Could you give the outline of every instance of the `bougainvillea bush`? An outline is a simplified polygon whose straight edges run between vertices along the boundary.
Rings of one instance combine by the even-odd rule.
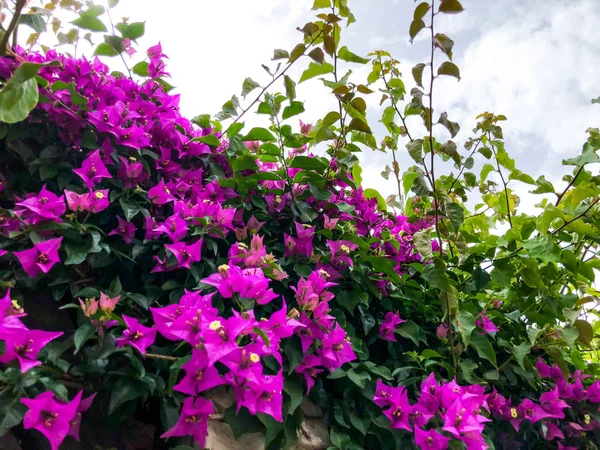
[[[595,318],[598,293],[593,286],[600,238],[600,178],[592,165],[599,162],[600,132],[592,127],[581,153],[565,161],[564,189],[558,190],[542,176],[536,179],[518,170],[505,149],[501,124],[506,118],[486,111],[476,119],[471,137],[463,137],[464,151],[453,140],[461,128],[444,113],[433,112],[433,85],[439,76],[461,77],[452,59],[453,40],[435,29],[435,16],[463,12],[458,0],[418,3],[408,34],[431,33],[431,55],[411,70],[416,86],[407,93],[396,59],[383,50],[361,57],[339,43],[342,28],[355,20],[345,0],[315,0],[316,19],[300,29],[301,42],[291,51],[276,49],[268,84],[244,80],[245,108],[235,95],[217,116],[200,115],[191,120],[181,117],[160,44],[150,48],[126,74],[110,71],[108,59],[77,57],[45,47],[36,51],[36,41],[51,20],[61,43],[77,42],[79,29],[106,34],[94,53],[103,57],[133,55],[144,24],[120,22],[109,32],[100,18],[107,12],[104,7],[54,1],[40,9],[18,2],[0,44],[0,120],[0,432],[56,450],[81,437],[83,448],[110,448],[102,429],[127,431],[131,418],[156,426],[154,448],[186,448],[193,441],[203,448],[215,406],[210,393],[217,388],[232,392],[236,402],[222,414],[236,435],[264,430],[266,449],[291,448],[304,419],[300,404],[306,396],[323,409],[333,449],[485,449],[489,448],[596,449],[600,436],[600,387]],[[308,62],[299,83],[320,76],[339,107],[307,125],[295,117],[304,110],[287,69]],[[398,194],[385,199],[363,184],[357,153],[380,150],[392,157],[382,176],[398,186]],[[381,105],[385,136],[378,144],[366,118],[367,104]],[[523,187],[540,196],[537,212],[519,210],[516,190]],[[35,29],[26,49],[8,44],[19,23]],[[371,65],[367,80],[353,80],[339,69],[344,64]],[[71,33],[52,14],[61,7],[78,14]],[[401,174],[396,156],[407,150],[416,164]],[[242,118],[257,110],[265,126],[246,129]]]

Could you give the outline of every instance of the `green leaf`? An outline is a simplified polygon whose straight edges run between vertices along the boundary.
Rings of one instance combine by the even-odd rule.
[[[5,85],[0,91],[0,122],[4,122],[10,124],[19,122],[25,119],[38,103],[39,96],[38,85],[35,77],[41,68],[47,66],[56,66],[60,64],[57,60],[45,64],[29,63],[22,63],[15,71],[12,77],[7,81]]]
[[[594,336],[594,330],[591,324],[584,320],[576,320],[574,324],[576,328],[577,328],[579,332],[578,339],[587,346],[591,346]]]
[[[314,0],[314,1],[312,9],[315,10],[327,8],[331,8],[331,0]]]
[[[370,128],[365,122],[358,118],[353,118],[349,124],[348,123],[348,128],[352,130],[358,131],[369,134],[373,134]]]
[[[492,345],[488,339],[483,335],[479,333],[473,333],[471,336],[470,343],[476,350],[479,356],[491,362],[495,367],[497,366],[496,355],[495,351]]]
[[[553,238],[549,235],[545,235],[537,238],[526,241],[522,245],[528,252],[530,256],[538,258],[544,262],[556,262],[560,261],[560,247],[555,243]]]
[[[290,101],[293,101],[296,97],[296,84],[288,75],[284,75],[284,84],[286,92],[286,95]]]
[[[330,437],[332,444],[336,446],[340,450],[347,450],[352,442],[350,436],[341,432],[339,432],[332,428],[330,431]]]
[[[363,191],[363,195],[368,199],[375,198],[377,199],[377,205],[378,209],[382,211],[386,211],[387,209],[387,205],[384,198],[381,195],[378,191],[372,188],[368,188]]]
[[[119,200],[121,206],[124,212],[126,220],[130,222],[140,211],[139,206],[135,202],[130,200],[126,200],[125,198],[121,197]]]
[[[410,42],[413,42],[414,39],[418,34],[421,30],[425,28],[425,22],[421,19],[414,19],[411,23],[409,29]]]
[[[528,342],[523,342],[521,345],[517,346],[513,345],[513,350],[512,350],[516,360],[519,365],[524,368],[524,359],[530,352],[531,346],[533,345]]]
[[[443,51],[450,60],[452,60],[452,50],[454,45],[454,41],[447,36],[441,33],[437,33],[434,38],[434,43],[436,47]]]
[[[454,77],[460,80],[460,71],[459,69],[454,63],[446,61],[439,66],[437,74],[440,75],[445,75]]]
[[[316,62],[316,63],[321,64],[324,62],[324,54],[323,50],[319,47],[315,47],[312,51],[308,53],[308,56]]]
[[[276,140],[272,133],[268,129],[256,127],[251,129],[249,133],[243,138],[243,141],[252,141],[256,140],[261,141],[272,141]]]
[[[307,170],[314,170],[322,172],[328,167],[328,165],[315,157],[299,156],[294,157],[291,162],[289,168],[299,168]]]
[[[86,29],[97,32],[106,32],[107,28],[101,20],[96,17],[92,15],[86,15],[84,12],[79,18],[71,22],[74,25],[80,28]]]
[[[425,265],[423,272],[423,277],[432,287],[440,289],[445,291],[450,289],[450,284],[448,276],[446,274],[446,265],[439,257],[435,257],[433,264],[429,264]]]
[[[313,62],[311,62],[306,70],[302,74],[299,83],[308,80],[317,76],[326,74],[334,72],[334,66],[326,62],[322,64],[318,64]]]
[[[422,81],[423,74],[424,68],[427,66],[423,63],[419,63],[412,68],[412,74],[414,79],[416,83],[419,87],[423,88]],[[425,4],[428,8],[429,8],[429,4]]]
[[[20,395],[11,396],[12,392],[12,389],[9,390],[4,390],[0,395],[0,437],[4,436],[12,428],[21,423],[22,420],[27,409],[20,401]]]
[[[213,147],[217,147],[221,145],[219,140],[215,135],[209,134],[210,135],[201,136],[191,139],[191,142],[201,142]],[[242,123],[234,123],[230,128],[239,129],[237,130],[241,129],[240,126],[242,127],[245,125]]]
[[[331,129],[327,126],[322,126],[317,132],[316,136],[315,137],[315,144],[329,140],[335,139],[337,137],[336,136]]]
[[[456,203],[447,203],[446,206],[446,213],[450,220],[454,228],[458,230],[464,221],[464,210],[462,206]]]
[[[422,19],[429,10],[430,9],[430,5],[426,2],[422,2],[415,8],[414,13],[414,18],[415,20]]]
[[[285,120],[286,119],[302,113],[305,111],[303,103],[298,101],[292,101],[290,105],[285,107],[282,115],[282,119]]]
[[[91,338],[95,334],[96,328],[89,323],[85,324],[78,328],[74,335],[75,354],[77,354],[85,342]]]
[[[464,9],[460,2],[457,0],[441,0],[441,3],[439,8],[439,12],[440,12],[448,14],[457,14],[463,11]]]
[[[99,44],[96,48],[94,52],[94,55],[103,56],[107,56],[112,57],[117,56],[120,54],[113,47],[105,42]]]
[[[290,405],[288,411],[288,415],[293,415],[296,410],[300,405],[303,399],[303,385],[295,379],[291,378],[286,378],[284,381],[284,391],[289,395],[291,400]]]
[[[496,169],[490,164],[484,164],[484,166],[482,168],[480,173],[481,183],[484,183],[486,180],[489,174],[490,173]]]
[[[406,322],[401,324],[397,329],[397,333],[403,337],[409,339],[417,346],[419,345],[419,334],[420,336],[419,326],[415,322],[411,321]]]
[[[38,33],[46,32],[47,28],[46,24],[44,20],[40,14],[35,14],[29,13],[31,14],[22,14],[19,19],[19,24],[23,24],[28,26]]]
[[[281,49],[275,49],[274,51],[274,55],[272,59],[273,60],[285,59],[289,59],[290,57],[289,52],[285,50]]]
[[[237,406],[234,404],[225,410],[224,419],[231,429],[236,440],[242,435],[246,433],[258,432],[263,430],[263,426],[260,420],[255,416],[250,414],[245,407],[241,407],[239,411],[236,415]]]
[[[131,40],[135,40],[143,36],[145,32],[145,22],[134,22],[129,24],[122,22],[118,24],[117,23],[116,27],[121,33],[123,39],[128,38]]]
[[[544,175],[542,175],[535,181],[535,185],[538,187],[534,190],[530,192],[538,194],[548,193],[552,193],[556,192],[554,186],[550,182],[546,180]]]
[[[111,390],[111,395],[108,415],[112,414],[116,409],[124,403],[135,399],[147,393],[147,389],[144,384],[134,379],[126,377],[119,378]]]
[[[413,235],[413,244],[415,248],[419,253],[425,261],[433,259],[433,253],[431,243],[431,233],[430,229],[425,229],[417,232]]]
[[[559,334],[571,348],[575,346],[575,342],[579,337],[579,331],[578,327],[569,325],[558,330]]]
[[[350,369],[347,373],[348,378],[355,384],[361,388],[365,388],[366,384],[366,382],[370,380],[371,376],[366,372],[358,372],[354,369]]]
[[[338,58],[344,61],[362,64],[366,64],[371,60],[368,58],[361,57],[348,50],[348,49],[345,45],[338,50]]]
[[[252,91],[260,86],[260,85],[249,77],[244,80],[242,88],[242,97],[244,98]]]
[[[467,348],[470,342],[471,336],[476,327],[476,322],[474,316],[470,312],[461,309],[458,313],[458,317],[457,319],[459,328],[465,348],[466,346]]]

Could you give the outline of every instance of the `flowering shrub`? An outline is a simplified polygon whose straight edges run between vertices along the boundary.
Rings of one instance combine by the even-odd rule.
[[[580,156],[564,162],[576,168],[559,194],[543,176],[536,180],[518,170],[504,148],[500,115],[482,114],[462,156],[451,139],[442,144],[433,137],[432,94],[426,107],[420,87],[413,88],[409,102],[394,58],[381,50],[364,59],[339,45],[341,23],[355,21],[345,1],[316,0],[317,20],[303,26],[303,41],[291,51],[275,50],[275,58],[289,61],[245,110],[234,95],[214,120],[203,114],[190,121],[180,115],[177,94],[172,96],[160,43],[132,68],[137,79],[113,72],[97,58],[77,58],[51,50],[42,53],[15,47],[0,59],[2,121],[0,187],[0,289],[1,434],[11,430],[26,442],[30,428],[41,432],[56,450],[68,435],[78,440],[80,427],[112,427],[135,415],[155,425],[170,448],[191,436],[203,448],[215,407],[209,395],[218,386],[232,391],[236,401],[223,415],[235,433],[266,430],[266,448],[291,448],[304,418],[300,404],[306,396],[323,408],[334,449],[550,448],[597,448],[600,394],[595,349],[597,327],[586,321],[598,293],[592,286],[598,261],[600,179],[586,168],[599,160],[600,134],[593,128]],[[332,73],[333,80],[324,80],[340,107],[312,124],[283,124],[305,110],[286,71],[304,56],[313,59],[299,81]],[[412,69],[419,87],[428,66],[432,84],[437,76],[459,76],[458,67],[446,60],[434,74],[433,52],[452,58],[452,40],[433,31],[435,13],[461,13],[459,1],[419,3],[410,31],[412,39],[424,27],[427,13],[434,38],[431,60]],[[385,200],[375,190],[361,187],[360,145],[390,152],[394,163],[382,173],[397,178],[399,194]],[[539,217],[516,211],[517,197],[507,184],[511,180],[533,185],[537,194],[556,193],[556,203],[543,199]],[[122,23],[95,50],[99,55],[134,55],[132,24]],[[387,135],[379,146],[367,122],[365,98],[380,87]],[[337,74],[338,61],[373,65],[366,84],[356,84]],[[272,125],[243,132],[241,118],[255,103]],[[401,175],[395,158],[400,138],[417,164]],[[78,27],[89,30],[105,9],[92,6],[80,13]],[[411,136],[405,118],[421,115],[427,133],[420,140]],[[453,161],[459,173],[435,177],[435,160]],[[465,204],[475,187],[482,201],[472,215]],[[460,128],[443,113],[438,120],[454,137]],[[479,177],[471,171],[477,153],[497,166],[484,162]],[[243,84],[244,97],[261,86],[249,78]],[[498,221],[508,223],[507,232],[489,233]],[[283,77],[285,95],[268,89]],[[503,182],[502,189],[488,177],[493,170]]]

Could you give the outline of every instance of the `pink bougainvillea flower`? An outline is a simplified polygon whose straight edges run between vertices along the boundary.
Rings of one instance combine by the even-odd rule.
[[[341,328],[339,324],[336,324],[335,328],[322,340],[322,346],[320,350],[320,355],[322,358],[324,368],[325,367],[332,371],[340,367],[345,363],[356,359],[356,355],[351,346],[349,340],[345,331]]]
[[[80,195],[74,192],[65,190],[65,195],[69,209],[75,212],[84,211],[88,211],[92,213],[98,213],[109,207],[109,189],[105,190],[91,191]]]
[[[79,302],[83,313],[85,317],[90,317],[96,314],[98,310],[99,304],[98,300],[87,298],[83,301],[80,297]]]
[[[397,387],[388,386],[381,381],[381,379],[378,379],[376,386],[375,394],[373,398],[373,402],[378,406],[383,409],[389,408],[393,403],[399,401],[405,389],[403,386]]]
[[[78,442],[80,439],[79,434],[82,416],[82,413],[86,412],[91,406],[96,396],[96,393],[94,393],[87,398],[80,401],[77,408],[75,416],[70,422],[70,427],[68,435],[74,437]],[[81,398],[83,391],[80,391],[77,396]]]
[[[58,253],[63,237],[56,238],[47,240],[34,245],[34,247],[28,250],[14,252],[14,255],[18,258],[26,273],[33,278],[42,273],[48,273],[55,264],[61,261]]]
[[[328,230],[333,230],[337,224],[339,220],[339,218],[329,218],[328,214],[323,214],[323,218],[324,222],[323,227]]]
[[[563,439],[565,438],[564,434],[559,427],[555,424],[549,421],[545,422],[546,431],[544,435],[544,439],[549,440],[553,440],[557,438]],[[542,430],[543,432],[543,427]]]
[[[457,438],[461,438],[461,435],[473,433],[476,434],[480,434],[484,427],[472,411],[459,399],[456,399],[443,416],[444,422],[442,429]]]
[[[558,450],[579,450],[577,449],[579,448],[575,447],[564,445],[563,444],[559,442],[558,445]]]
[[[95,185],[104,178],[112,178],[108,170],[102,160],[99,150],[90,153],[88,158],[84,160],[80,169],[74,169],[73,172],[80,176],[88,188],[93,189]]]
[[[121,296],[117,296],[112,298],[108,297],[105,293],[101,292],[99,303],[100,309],[106,314],[111,314],[114,310]]]
[[[408,431],[412,431],[411,417],[414,407],[409,402],[406,390],[404,388],[399,395],[392,396],[388,409],[384,410],[383,413],[385,415],[390,419],[392,428],[397,429],[403,429]]]
[[[118,223],[118,227],[109,232],[109,236],[113,235],[117,235],[122,236],[125,243],[130,244],[133,240],[135,236],[135,232],[138,228],[133,224],[124,219],[117,215]]]
[[[548,413],[549,417],[560,419],[565,417],[563,410],[570,407],[565,401],[560,398],[561,395],[559,391],[558,386],[555,386],[553,390],[543,393],[540,397],[540,401],[542,409]],[[588,400],[589,398],[589,388],[588,390]]]
[[[391,341],[396,342],[395,334],[394,331],[397,326],[405,322],[399,315],[392,312],[387,312],[385,316],[385,320],[380,324],[380,338]]]
[[[242,298],[255,300],[258,304],[263,305],[268,303],[278,296],[269,287],[269,282],[260,268],[242,269],[236,266],[223,265],[218,268],[218,272],[213,274],[201,281],[217,288],[222,297],[227,298],[232,298],[235,292]]]
[[[353,266],[353,262],[351,257],[349,256],[350,252],[357,249],[358,245],[346,240],[342,240],[336,241],[326,240],[327,243],[330,249],[331,253],[331,257],[330,262],[332,265],[343,266]]]
[[[549,418],[553,416],[548,413],[539,405],[535,403],[532,400],[525,398],[517,408],[520,417],[524,419],[528,419],[531,423],[535,423],[543,419]]]
[[[148,191],[148,196],[151,201],[156,205],[163,205],[170,202],[174,202],[175,198],[165,184],[164,179],[162,179],[159,183]]]
[[[135,157],[130,157],[130,162],[122,156],[119,156],[119,160],[122,162],[117,173],[117,177],[125,183],[125,187],[129,189],[135,187],[147,178],[147,175],[143,168],[143,164],[137,161]]]
[[[234,316],[227,319],[216,318],[203,326],[203,330],[204,346],[208,355],[208,364],[211,365],[238,349],[237,338],[247,326],[248,322],[244,318]]]
[[[296,372],[304,375],[307,386],[306,396],[307,396],[314,385],[316,378],[318,374],[324,371],[324,370],[318,367],[321,365],[321,359],[313,354],[307,354],[303,359],[301,363],[297,366],[295,370]]]
[[[40,394],[34,398],[22,398],[21,401],[28,409],[24,416],[23,425],[25,429],[35,429],[42,433],[49,441],[52,450],[57,450],[65,438],[69,433],[71,427],[71,423],[76,415],[81,398],[82,391],[69,403],[63,404],[55,400],[53,392],[48,391]]]
[[[212,401],[199,397],[195,398],[191,397],[187,397],[184,401],[179,420],[174,427],[163,434],[161,438],[190,435],[195,439],[200,448],[204,448],[208,431],[208,419],[209,415],[214,413]]]
[[[153,229],[154,232],[167,234],[174,243],[178,242],[186,236],[188,230],[188,226],[185,220],[178,215],[173,215],[166,219],[165,222]]]
[[[171,252],[175,257],[178,263],[178,267],[181,267],[189,269],[191,268],[190,263],[200,262],[201,256],[202,239],[200,239],[194,243],[190,245],[182,242],[174,243],[176,244],[165,245],[165,248]]]
[[[182,380],[172,388],[175,390],[189,395],[196,396],[200,393],[216,386],[224,384],[225,380],[220,376],[218,370],[213,366],[209,366],[207,354],[203,351],[193,350],[191,360],[181,367],[186,373]]]
[[[421,450],[444,450],[448,449],[449,438],[441,434],[434,429],[426,431],[418,427],[415,427],[414,432],[415,439],[415,443],[419,446]]]
[[[444,322],[439,324],[436,330],[436,336],[441,340],[445,340],[449,331],[449,329],[448,324]]]
[[[19,363],[21,372],[24,373],[32,368],[41,364],[41,361],[36,360],[37,356],[44,346],[53,340],[61,336],[63,332],[51,332],[39,330],[30,330],[26,328],[5,328],[2,333],[2,337],[5,341],[6,348],[4,353],[0,358],[0,362],[7,363],[16,359]]]
[[[122,337],[117,339],[116,340],[117,347],[122,347],[128,344],[137,349],[140,353],[145,354],[148,347],[154,343],[156,337],[157,329],[141,325],[137,319],[123,315],[122,317],[127,327],[124,331]]]
[[[486,333],[491,334],[495,333],[498,331],[498,327],[486,316],[486,311],[483,311],[480,316],[476,321],[476,325]]]
[[[44,185],[38,195],[29,195],[25,200],[15,203],[14,213],[25,220],[29,220],[34,224],[48,220],[60,222],[60,217],[65,213],[66,209],[64,196],[59,197],[46,189],[46,185]]]
[[[276,375],[264,375],[256,380],[252,379],[248,380],[248,388],[242,402],[239,406],[245,406],[252,414],[261,413],[269,415],[279,422],[283,422],[282,411],[282,404],[283,376],[281,371]]]
[[[312,127],[312,125],[311,124],[307,124],[303,123],[300,119],[300,126],[301,134],[308,136],[311,131]]]

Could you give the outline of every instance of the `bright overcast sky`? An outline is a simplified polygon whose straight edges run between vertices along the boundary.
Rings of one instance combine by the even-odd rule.
[[[436,91],[442,93],[435,98],[437,113],[448,110],[451,120],[460,121],[462,130],[455,140],[462,144],[475,124],[475,116],[484,111],[507,115],[504,127],[507,149],[517,161],[517,166],[535,177],[541,175],[558,184],[565,171],[560,161],[579,152],[589,126],[600,126],[600,105],[591,105],[591,99],[600,96],[600,41],[597,27],[600,22],[600,0],[461,0],[467,11],[458,16],[440,16],[435,28],[455,39],[454,60],[460,68],[462,77],[460,83],[452,78],[440,80]],[[274,48],[292,49],[302,36],[294,29],[312,19],[312,0],[143,0],[121,0],[112,16],[115,21],[126,15],[132,21],[146,21],[146,35],[138,42],[140,50],[161,41],[165,53],[169,55],[168,68],[181,99],[181,107],[188,118],[203,113],[216,113],[231,95],[240,93],[242,81],[248,76],[264,84],[270,79],[259,65],[269,62]],[[343,44],[362,56],[375,49],[386,49],[400,61],[407,86],[413,82],[409,70],[414,64],[427,59],[427,42],[417,39],[414,45],[409,45],[407,32],[414,6],[413,0],[348,0],[357,20],[342,36]],[[306,112],[301,118],[313,121],[333,108],[333,100],[315,79],[299,86],[298,97],[305,102]],[[394,183],[383,180],[379,174],[391,156],[366,150],[362,158],[366,185],[376,187],[385,195],[394,193]],[[371,99],[368,115],[372,124],[379,120],[378,98]],[[353,81],[364,80],[369,67],[353,65]],[[404,170],[413,162],[404,151],[399,160]],[[383,127],[374,127],[379,141],[383,135]],[[526,194],[528,186],[515,186],[519,193]],[[254,124],[258,118],[250,116],[246,122]],[[440,138],[449,138],[440,129]]]

